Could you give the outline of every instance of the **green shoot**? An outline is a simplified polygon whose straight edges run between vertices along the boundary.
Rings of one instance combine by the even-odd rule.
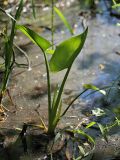
[[[50,134],[54,134],[55,129],[61,117],[62,101],[62,95],[66,81],[73,63],[75,59],[78,55],[83,47],[86,37],[88,28],[81,34],[73,37],[59,44],[56,48],[53,54],[51,54],[51,57],[50,62],[48,62],[47,57],[47,50],[51,47],[51,43],[47,40],[36,33],[30,29],[24,26],[19,26],[21,25],[17,26],[17,29],[21,30],[24,34],[32,40],[35,44],[39,46],[43,53],[45,61],[47,75],[48,93],[48,133]],[[66,69],[67,69],[66,73],[60,86],[61,87],[57,87],[54,96],[52,101],[51,90],[50,75],[50,71],[54,72],[58,72],[63,70]]]
[[[66,27],[73,36],[73,33],[74,35],[73,30],[71,26],[65,17],[60,10],[56,7],[54,7],[54,10],[56,13],[60,18]]]
[[[113,1],[113,5],[112,8],[116,8],[120,7],[120,3],[118,3],[114,0],[111,1]]]
[[[107,130],[106,129],[102,124],[98,123],[97,123],[102,135],[106,142],[108,142],[107,134]]]
[[[36,18],[36,13],[35,8],[35,4],[34,0],[31,0],[32,7],[33,17]]]
[[[103,90],[102,90],[95,86],[91,84],[84,84],[83,88],[84,87],[86,89],[91,89],[99,92],[104,95],[106,95],[106,92]]]
[[[23,0],[21,0],[19,4],[18,8],[15,15],[15,18],[14,18],[10,15],[6,14],[12,19],[12,25],[11,32],[9,36],[7,34],[7,29],[5,33],[3,33],[5,44],[4,57],[5,55],[5,68],[3,78],[1,89],[0,98],[0,104],[2,103],[2,99],[5,93],[7,86],[7,85],[9,78],[11,71],[12,73],[13,66],[15,62],[15,57],[13,49],[13,42],[15,34],[15,30],[16,20],[18,20],[20,17],[23,6]],[[4,13],[6,13],[5,10]]]

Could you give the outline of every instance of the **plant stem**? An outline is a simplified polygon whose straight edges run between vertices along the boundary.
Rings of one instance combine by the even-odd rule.
[[[53,133],[54,135],[54,129],[52,129],[53,119],[52,113],[53,115],[52,111],[51,100],[51,91],[50,80],[49,71],[49,67],[47,73],[48,88],[48,104],[49,102],[48,107],[48,134],[52,135]],[[51,35],[52,49],[54,49],[53,44],[54,46],[54,0],[52,0],[51,5]],[[46,68],[47,70],[47,66],[48,66],[47,64]]]
[[[51,122],[51,117],[52,119],[51,114],[51,86],[50,75],[50,71],[48,62],[46,54],[42,49],[44,56],[45,62],[47,75],[47,79],[48,93],[48,127]]]
[[[16,20],[20,17],[21,10],[22,12],[23,4],[23,0],[21,0],[19,4],[19,6],[17,10],[15,16],[15,18],[16,19],[12,18],[12,25],[11,32],[9,37],[7,37],[7,32],[5,36],[5,41],[6,41],[5,43],[6,47],[5,45],[6,51],[4,52],[10,53],[8,54],[4,53],[7,55],[5,55],[5,59],[7,59],[5,63],[5,68],[3,80],[3,86],[2,84],[1,94],[5,94],[4,93],[6,89],[8,80],[13,67],[15,61],[15,57],[13,49],[13,42],[15,34],[16,29],[15,31]],[[10,56],[8,57],[7,57],[8,55]],[[13,56],[13,61],[12,59]]]
[[[32,69],[31,68],[31,62],[26,52],[15,43],[14,42],[14,46],[22,53],[23,53],[27,61],[28,65],[28,70]]]
[[[67,70],[61,85],[59,91],[56,101],[54,106],[55,108],[54,113],[50,114],[52,115],[51,119],[52,117],[50,125],[48,127],[48,132],[49,134],[54,133],[55,128],[59,120],[59,116],[58,119],[57,118],[56,122],[54,122],[56,118],[57,112],[61,99],[61,98],[65,84],[70,71],[72,64]]]
[[[108,92],[107,95],[107,100],[109,96],[111,91],[111,88],[115,85],[116,81],[118,81],[120,79],[120,75],[119,74],[115,80],[113,80],[111,87]]]
[[[52,43],[52,48],[53,50],[54,38],[54,0],[52,0],[52,4],[51,13],[51,31],[52,41],[51,39]]]
[[[88,89],[86,89],[83,91],[74,98],[65,110],[62,114],[61,117],[63,117],[71,106],[81,95],[85,93]],[[96,90],[92,92],[84,97],[85,98],[90,95],[96,93],[94,92],[98,92],[100,90],[104,89],[108,89],[112,86],[107,86],[102,88],[101,88],[98,90]]]
[[[58,105],[59,105],[63,91],[64,87],[65,84],[70,71],[71,67],[71,65],[67,70],[66,74],[65,75],[61,85],[60,88],[57,98],[55,105],[55,106]],[[56,110],[57,112],[57,108],[56,106]],[[55,111],[55,113],[56,113],[56,112]]]
[[[3,95],[1,90],[0,97],[0,106],[2,103]]]
[[[64,116],[73,103],[84,93],[89,89],[87,89],[85,90],[75,97],[68,106],[65,110],[60,117]]]

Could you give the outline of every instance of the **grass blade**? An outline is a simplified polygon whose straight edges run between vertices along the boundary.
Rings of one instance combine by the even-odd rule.
[[[54,10],[60,18],[66,27],[73,36],[73,33],[74,35],[73,30],[71,26],[65,17],[60,10],[56,7],[54,7]]]
[[[106,129],[105,128],[102,124],[98,123],[97,123],[102,135],[106,142],[108,142],[107,133]]]
[[[36,13],[35,8],[35,4],[34,0],[31,0],[32,7],[33,17],[36,18]]]
[[[86,129],[91,127],[97,123],[95,122],[90,122],[86,127]]]
[[[23,0],[21,0],[19,4],[18,8],[15,15],[15,21],[13,17],[12,19],[12,27],[11,32],[9,37],[7,36],[7,32],[4,36],[5,42],[5,69],[3,79],[2,86],[1,91],[3,95],[6,89],[9,78],[11,72],[15,61],[15,57],[13,49],[13,43],[15,32],[15,30],[16,20],[20,17],[22,9],[23,9]]]
[[[79,129],[75,130],[72,130],[71,132],[79,134],[83,136],[88,139],[88,140],[91,144],[95,145],[95,140],[93,138],[83,131]]]
[[[23,7],[23,0],[21,0],[19,4],[18,8],[16,12],[15,19],[18,20],[20,18]]]
[[[120,3],[118,4],[116,4],[112,6],[112,8],[116,8],[120,7]]]

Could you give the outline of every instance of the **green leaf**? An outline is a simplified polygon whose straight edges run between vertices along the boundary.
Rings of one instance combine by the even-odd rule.
[[[60,132],[59,132],[55,135],[54,142],[55,144],[61,137],[62,136]]]
[[[46,52],[48,54],[54,54],[54,50],[52,49],[47,49]]]
[[[112,8],[115,8],[120,7],[120,3],[118,3],[114,0],[111,1],[113,1],[113,5]]]
[[[107,133],[107,132],[105,128],[102,124],[98,123],[97,122],[99,129],[100,127],[100,130],[102,134],[102,135],[106,142],[108,142]]]
[[[58,106],[57,105],[57,109],[56,106],[53,106],[53,115],[52,115],[54,120],[53,123],[54,126],[56,126],[60,118],[61,111],[62,107],[62,100],[60,100],[60,102]]]
[[[78,146],[79,149],[83,157],[85,154],[86,154],[84,148],[82,146]]]
[[[73,30],[71,26],[65,17],[60,10],[56,7],[54,7],[54,9],[57,14],[63,22],[64,24],[68,29],[73,36]]]
[[[78,55],[83,47],[84,43],[85,42],[88,30],[88,27],[82,34],[75,36],[63,42],[57,46],[53,55],[50,61],[50,70],[54,72],[57,72],[67,68],[71,67],[71,66],[75,59]]]
[[[6,89],[10,74],[12,72],[13,66],[15,62],[15,57],[13,49],[13,43],[15,32],[16,19],[17,20],[18,20],[21,14],[23,7],[23,0],[20,0],[20,2],[17,10],[15,15],[15,19],[10,16],[12,15],[7,14],[8,16],[12,18],[12,26],[10,36],[7,36],[7,31],[5,35],[4,34],[5,44],[5,55],[4,53],[5,61],[5,67],[4,74],[2,82],[1,92],[3,92],[3,94]],[[3,10],[5,14],[7,12]]]
[[[19,4],[18,8],[15,15],[15,19],[18,20],[20,18],[23,7],[23,0],[21,0]]]
[[[88,128],[89,128],[96,124],[96,122],[91,122],[85,127]]]
[[[120,126],[120,121],[116,116],[115,118],[118,126]]]
[[[117,4],[115,0],[112,0],[114,5],[116,5]]]
[[[116,8],[120,7],[120,3],[118,4],[116,4],[112,6],[112,8]]]
[[[58,83],[54,92],[52,105],[52,110],[53,110],[55,106],[54,107],[58,94],[59,90],[59,86]]]
[[[41,48],[41,50],[46,51],[50,46],[51,48],[51,45],[49,41],[42,37],[37,34],[37,33],[30,29],[26,27],[21,25],[17,25],[16,28],[23,32],[25,35],[31,39],[31,41]]]
[[[34,0],[31,0],[32,8],[32,10],[34,18],[36,18],[36,13],[35,8],[35,4]]]
[[[98,91],[104,95],[106,95],[106,91],[102,90],[99,88],[91,84],[85,84],[82,86],[86,89],[90,89]]]
[[[18,8],[15,15],[15,18],[5,10],[0,7],[0,11],[2,11],[4,13],[14,21],[18,20],[20,17],[23,7],[23,0],[21,0],[19,4]]]
[[[9,51],[10,47],[9,49],[10,45],[9,47],[9,41],[7,36],[6,35],[5,42],[5,54],[4,52],[5,56],[5,70],[6,68],[9,69],[11,61],[11,54],[10,56]]]
[[[95,144],[95,142],[93,138],[83,131],[79,129],[77,130],[73,130],[73,133],[77,133],[82,135],[88,139],[91,144]]]
[[[5,47],[4,51],[5,61],[5,68],[3,77],[2,81],[2,85],[1,90],[3,93],[6,89],[9,78],[9,75],[12,70],[11,65],[12,65],[11,52],[9,52],[13,49],[10,50],[10,47],[9,38],[6,34],[4,38],[5,38]]]

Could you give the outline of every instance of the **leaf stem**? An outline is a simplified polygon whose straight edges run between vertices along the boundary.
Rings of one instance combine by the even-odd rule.
[[[65,110],[60,117],[63,117],[71,106],[81,95],[85,93],[88,89],[86,89],[79,94],[73,99]],[[101,88],[98,90],[96,90],[92,92],[84,97],[85,98],[90,95],[96,93],[94,92],[98,92],[100,90],[104,89],[108,89],[112,86],[107,86],[102,88]]]
[[[52,4],[51,13],[51,32],[52,40],[51,38],[52,44],[52,48],[53,50],[54,38],[54,0],[52,0]]]
[[[48,115],[49,123],[52,122],[51,121],[51,117],[52,119],[51,114],[51,84],[50,75],[50,71],[48,62],[46,54],[44,50],[42,50],[44,55],[45,62],[47,75],[47,79],[48,93]],[[48,127],[49,125],[48,123]]]
[[[60,117],[63,117],[71,106],[79,97],[80,96],[88,90],[87,88],[86,90],[85,90],[76,96],[71,102],[65,110]]]
[[[54,114],[56,114],[57,110],[57,106],[59,106],[59,105],[63,91],[66,81],[70,71],[72,64],[67,70],[61,85],[59,91],[56,101],[55,106],[56,109]]]

